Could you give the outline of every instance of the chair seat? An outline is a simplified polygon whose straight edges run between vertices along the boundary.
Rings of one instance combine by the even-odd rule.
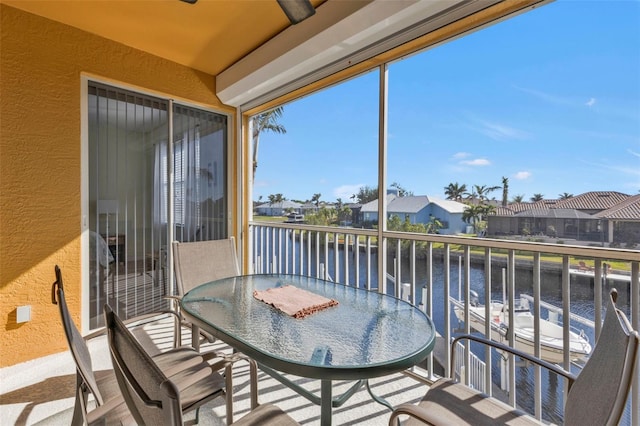
[[[492,426],[499,424],[512,425],[541,425],[535,419],[529,416],[524,412],[513,408],[497,400],[459,383],[456,383],[450,379],[440,379],[433,384],[418,405],[434,417],[448,420],[447,424],[457,425]],[[411,417],[404,425],[423,425],[423,423]]]
[[[178,347],[180,348],[171,349],[165,352],[162,352],[152,357],[158,366],[167,376],[171,376],[180,371],[186,368],[200,364],[205,360],[191,348],[187,347]]]
[[[168,378],[175,383],[180,392],[182,409],[186,412],[224,394],[225,378],[219,373],[205,360],[204,356],[190,347],[180,347],[163,352],[152,357],[153,360]],[[211,391],[219,388],[218,392]]]
[[[221,395],[225,384],[225,378],[220,374],[212,371],[211,365],[207,363],[201,355],[191,348],[181,347],[158,354],[153,358],[163,372],[177,385],[181,392],[181,403],[184,412],[189,411],[193,407],[199,406]],[[124,401],[113,370],[102,370],[96,372],[97,385],[105,399],[105,407],[89,416],[90,423],[102,424],[113,424],[122,422],[124,424],[136,424]],[[221,389],[216,393],[211,393],[211,389]]]
[[[115,397],[120,397],[121,395],[113,369],[106,370],[95,371],[96,383],[98,387],[105,402]]]
[[[257,407],[237,421],[231,426],[263,426],[267,425],[280,426],[299,426],[299,423],[297,422],[279,408],[271,404],[262,404]]]
[[[87,424],[93,426],[111,425],[132,426],[137,426],[135,420],[132,415],[123,398],[121,396],[115,397],[107,401],[102,405],[94,409],[87,413]]]
[[[206,362],[184,369],[180,373],[169,376],[169,378],[178,388],[183,412],[189,411],[203,404],[224,394],[225,384],[225,379],[220,373],[213,371],[210,365]]]

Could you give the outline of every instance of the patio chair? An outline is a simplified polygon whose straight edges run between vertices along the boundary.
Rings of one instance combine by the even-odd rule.
[[[236,253],[234,237],[228,239],[192,242],[172,242],[173,257],[177,287],[177,296],[167,296],[174,300],[174,309],[180,316],[182,325],[191,328],[192,334],[192,346],[198,351],[202,339],[212,343],[215,339],[208,333],[204,332],[181,316],[179,302],[182,296],[188,291],[201,284],[219,279],[240,275],[239,267]]]
[[[56,280],[52,286],[52,303],[58,305],[65,336],[76,367],[76,391],[74,411],[72,419],[72,425],[103,423],[109,424],[120,423],[133,423],[134,419],[125,404],[117,384],[113,369],[101,371],[99,375],[94,371],[91,356],[86,341],[105,332],[104,328],[84,338],[71,318],[66,301],[61,269],[56,264],[55,269]],[[177,371],[200,362],[203,358],[199,354],[197,358],[193,356],[193,350],[189,348],[176,348],[154,355],[154,358],[166,374],[172,375]],[[135,322],[156,317],[159,313],[155,313],[136,317],[130,321]],[[94,397],[95,409],[89,409],[88,403],[90,394]],[[171,311],[167,311],[172,315],[176,314]]]
[[[118,383],[125,401],[137,423],[151,425],[182,425],[185,406],[192,409],[195,404],[200,405],[218,396],[216,385],[211,383],[212,378],[218,374],[207,362],[185,369],[181,374],[168,377],[144,349],[109,306],[105,304],[105,315],[108,332],[109,347]],[[235,425],[297,425],[297,423],[274,405],[262,405],[255,408]],[[226,423],[231,424],[232,418],[228,410]],[[227,401],[231,400],[231,395],[227,395]],[[226,384],[231,390],[231,382]],[[193,353],[198,353],[192,349]]]
[[[577,376],[557,366],[505,345],[473,335],[462,335],[453,340],[452,345],[463,339],[479,342],[518,356],[522,359],[541,366],[567,379],[569,388],[564,411],[564,425],[617,425],[623,413],[638,356],[639,337],[637,331],[633,330],[625,314],[616,307],[617,292],[614,288],[610,294],[610,302],[596,347],[581,372]],[[418,404],[403,404],[396,408],[390,417],[389,426],[394,425],[399,416],[407,415],[411,417],[404,425],[424,424],[439,425],[496,425],[500,424],[519,425],[539,425],[538,421],[521,411],[448,378],[444,378],[435,382]],[[451,365],[455,364],[453,350]]]

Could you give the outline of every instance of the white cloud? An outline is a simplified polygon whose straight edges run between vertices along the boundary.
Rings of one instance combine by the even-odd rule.
[[[455,153],[453,156],[454,159],[460,159],[467,158],[471,156],[471,154],[466,152],[457,152],[459,153]]]
[[[521,91],[529,94],[542,100],[553,104],[564,105],[571,105],[575,103],[571,99],[553,94],[531,89],[520,87],[514,85],[515,88]]]
[[[333,194],[336,198],[341,198],[345,202],[350,200],[351,196],[358,193],[359,189],[365,186],[365,184],[354,184],[350,185],[343,185],[338,187],[333,190]]]
[[[558,105],[568,106],[573,107],[577,107],[581,105],[581,101],[576,97],[571,97],[558,95],[537,90],[526,88],[520,87],[513,85],[516,89],[531,95],[548,103]],[[584,105],[588,107],[593,107],[597,103],[597,99],[591,96]]]
[[[489,160],[481,158],[477,158],[479,159],[467,160],[461,161],[460,164],[462,164],[472,166],[488,166],[492,164]]]
[[[518,172],[513,175],[514,179],[519,180],[525,180],[530,178],[532,174],[530,172],[526,171],[522,171]]]
[[[528,133],[499,123],[494,123],[482,120],[478,120],[482,127],[476,129],[481,133],[497,141],[516,139],[520,140],[525,139],[529,137]]]
[[[627,151],[634,156],[639,157],[640,157],[640,153],[634,151],[630,149]]]

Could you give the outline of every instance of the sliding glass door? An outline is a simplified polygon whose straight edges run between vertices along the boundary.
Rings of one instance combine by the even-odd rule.
[[[102,310],[106,302],[125,318],[167,307],[163,296],[173,292],[169,270],[171,240],[188,241],[227,238],[227,116],[183,105],[174,104],[168,100],[132,92],[90,81],[88,88],[88,166],[89,286],[88,291],[90,327],[95,328],[103,325]]]

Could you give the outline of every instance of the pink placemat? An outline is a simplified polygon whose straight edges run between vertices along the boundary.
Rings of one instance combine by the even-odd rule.
[[[316,312],[338,304],[338,301],[324,297],[291,285],[286,285],[278,288],[272,288],[262,291],[254,291],[253,296],[257,299],[271,305],[285,313],[295,318],[303,318]]]

